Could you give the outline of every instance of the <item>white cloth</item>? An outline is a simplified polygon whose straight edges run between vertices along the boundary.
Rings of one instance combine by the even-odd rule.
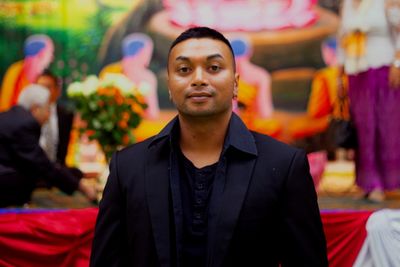
[[[343,36],[358,30],[366,34],[367,36],[365,51],[365,56],[362,63],[355,66],[353,62],[345,57],[343,49],[338,46],[338,62],[344,65],[347,74],[355,74],[365,71],[370,68],[378,68],[392,63],[395,55],[395,51],[400,48],[400,42],[397,34],[394,34],[393,27],[399,25],[393,25],[398,20],[396,17],[397,15],[396,8],[391,8],[390,12],[386,12],[385,6],[386,0],[362,0],[359,7],[355,8],[353,4],[353,0],[344,0],[342,14],[341,26],[339,30],[339,42]]]
[[[362,248],[359,253],[355,263],[354,263],[353,267],[396,267],[400,266],[400,210],[383,209],[375,212],[370,216],[366,224],[367,236]]]
[[[48,122],[42,126],[40,139],[39,142],[40,145],[46,153],[49,159],[54,162],[57,160],[57,148],[59,140],[58,139],[59,135],[58,122],[57,109],[56,104],[52,104],[50,107],[50,114]]]

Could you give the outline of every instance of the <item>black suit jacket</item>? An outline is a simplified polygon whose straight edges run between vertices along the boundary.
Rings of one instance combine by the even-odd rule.
[[[57,157],[57,161],[61,164],[65,165],[65,161],[67,153],[70,140],[70,135],[72,127],[74,114],[62,106],[58,104],[57,105],[58,128],[58,134]]]
[[[242,141],[251,147],[252,153],[245,156],[231,157],[227,163],[226,183],[222,191],[214,201],[215,208],[208,222],[208,247],[207,266],[276,266],[280,263],[284,266],[327,266],[326,245],[314,187],[305,153],[297,149],[290,147],[267,136],[248,131],[237,116],[233,115],[230,123],[237,123],[246,136]],[[169,178],[170,164],[170,137],[173,121],[157,136],[116,153],[113,157],[110,166],[110,173],[100,206],[92,249],[91,266],[178,266],[176,259],[174,217],[172,210]]]
[[[36,180],[40,178],[44,179],[49,185],[56,186],[65,192],[70,194],[77,189],[79,180],[67,170],[57,164],[52,164],[39,144],[41,126],[31,114],[30,112],[19,106],[15,106],[6,112],[0,113],[0,174],[3,178],[2,181],[6,181],[9,174],[16,173],[25,177],[32,183],[32,180]]]

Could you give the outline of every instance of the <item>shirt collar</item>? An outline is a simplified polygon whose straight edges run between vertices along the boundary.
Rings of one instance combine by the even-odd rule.
[[[254,138],[250,131],[247,128],[239,117],[233,112],[229,124],[227,134],[225,138],[224,145],[224,151],[226,151],[229,147],[233,147],[242,152],[249,154],[256,155],[258,154]],[[169,122],[156,136],[154,136],[152,141],[150,142],[149,147],[153,145],[159,141],[165,138],[169,138],[171,144],[172,142],[172,136],[175,131],[174,130],[179,124],[179,120],[177,116]]]

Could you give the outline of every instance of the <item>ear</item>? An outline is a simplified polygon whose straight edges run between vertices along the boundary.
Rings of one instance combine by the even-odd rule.
[[[238,95],[238,90],[239,78],[239,74],[237,73],[235,73],[234,87],[233,90],[233,98],[236,99]]]

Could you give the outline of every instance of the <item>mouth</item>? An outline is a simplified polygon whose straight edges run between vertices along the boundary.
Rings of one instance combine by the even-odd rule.
[[[189,94],[188,94],[187,98],[195,102],[203,102],[207,100],[213,96],[211,93],[205,92],[193,92]]]

